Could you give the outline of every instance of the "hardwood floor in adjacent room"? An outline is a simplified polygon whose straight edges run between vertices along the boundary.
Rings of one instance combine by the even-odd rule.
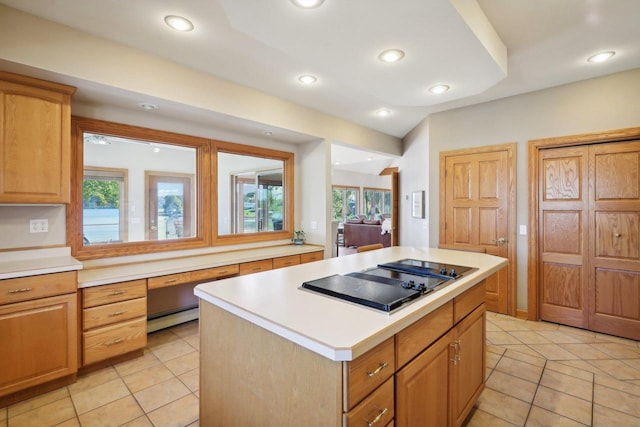
[[[640,342],[543,322],[533,322],[487,312],[487,385],[466,423],[467,427],[490,426],[640,426]],[[150,334],[144,356],[81,376],[76,383],[0,410],[0,427],[33,426],[90,426],[198,426],[199,386],[199,347],[198,322],[195,321]]]

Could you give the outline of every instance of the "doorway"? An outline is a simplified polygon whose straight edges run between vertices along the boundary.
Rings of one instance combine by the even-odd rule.
[[[503,257],[508,259],[509,265],[486,279],[486,295],[487,309],[491,311],[516,316],[516,243],[515,222],[516,200],[515,189],[516,143],[504,144],[444,152],[440,152],[440,219],[439,242],[440,246],[452,249],[481,252]]]
[[[540,319],[634,339],[640,338],[640,141],[640,127],[615,131],[529,141],[530,201],[529,280],[529,318],[534,321]]]

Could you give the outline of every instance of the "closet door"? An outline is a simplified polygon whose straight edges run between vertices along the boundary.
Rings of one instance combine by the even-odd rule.
[[[590,171],[591,191],[590,200],[591,258],[589,304],[589,329],[640,340],[640,140],[631,142],[590,145]]]
[[[589,246],[588,217],[589,198],[588,185],[588,146],[545,149],[539,152],[539,176],[541,181],[539,187],[539,263],[540,315],[543,320],[579,327],[586,328],[588,323],[587,296]]]

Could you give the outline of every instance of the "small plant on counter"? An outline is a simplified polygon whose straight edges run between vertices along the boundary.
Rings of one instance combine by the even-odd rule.
[[[305,239],[305,232],[302,230],[295,230],[294,232],[294,236],[292,240],[294,244],[298,245],[302,245],[304,243]]]

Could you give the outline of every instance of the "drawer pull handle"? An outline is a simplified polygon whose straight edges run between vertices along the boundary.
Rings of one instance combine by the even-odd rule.
[[[221,270],[223,271],[219,271],[218,274],[219,275],[227,274],[229,272],[226,270]]]
[[[34,288],[29,287],[27,288],[22,288],[11,290],[8,291],[9,294],[23,293],[31,291]]]
[[[449,360],[455,365],[461,360],[460,353],[460,340],[455,340],[450,346],[454,351],[454,355],[452,359]]]
[[[109,346],[121,343],[125,341],[124,338],[117,338],[105,344],[108,346]]]
[[[179,280],[176,278],[167,280],[163,283],[168,284],[169,284],[177,282]]]
[[[260,271],[261,269],[261,267],[254,267],[252,271]]]
[[[124,311],[117,311],[115,312],[114,312],[110,314],[109,313],[109,317],[113,317],[122,315],[126,312]]]
[[[110,296],[115,296],[124,294],[126,292],[123,290],[114,290],[116,291],[112,291],[109,295]]]
[[[371,372],[367,372],[368,377],[370,377],[370,378],[376,375],[382,371],[382,369],[383,369],[388,366],[388,362],[383,362],[379,364],[379,365],[375,370]]]
[[[384,415],[388,412],[388,408],[381,409],[383,410],[377,409],[381,412],[371,421],[364,420],[368,422],[368,427],[372,427],[381,420]]]

